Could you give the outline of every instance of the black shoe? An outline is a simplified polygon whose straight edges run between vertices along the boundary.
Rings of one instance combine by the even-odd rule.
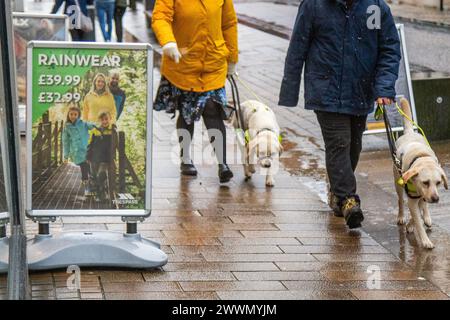
[[[340,201],[340,199],[330,191],[329,190],[328,197],[328,203],[329,207],[333,210],[334,216],[339,217],[344,217],[344,216],[339,205]]]
[[[181,173],[182,175],[191,176],[197,176],[197,171],[193,163],[191,162],[189,163],[181,163],[180,168]]]
[[[218,167],[218,173],[220,181],[220,183],[225,183],[230,181],[233,176],[233,174],[227,164],[219,164]]]
[[[346,223],[350,229],[360,228],[361,227],[361,223],[364,219],[364,217],[362,211],[360,207],[360,201],[355,197],[347,197],[342,203],[341,208],[341,212],[343,213]]]

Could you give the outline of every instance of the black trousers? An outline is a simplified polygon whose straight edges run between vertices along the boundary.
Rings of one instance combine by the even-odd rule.
[[[115,28],[116,32],[117,42],[122,42],[123,40],[123,25],[122,20],[126,10],[126,7],[121,7],[117,6],[116,5],[114,14]]]
[[[81,171],[82,177],[82,181],[85,181],[89,180],[90,172],[90,166],[88,162],[86,161],[82,162],[84,163],[79,164],[80,169]]]
[[[214,150],[217,160],[219,164],[226,164],[226,132],[225,125],[222,118],[222,113],[221,106],[210,100],[206,104],[205,108],[202,114],[203,121],[208,131],[209,138]],[[194,132],[194,122],[188,125],[180,113],[178,116],[176,126],[177,128],[180,146],[180,156],[183,163],[190,163],[190,146]]]
[[[320,125],[325,145],[326,161],[326,167],[330,185],[331,192],[338,197],[341,201],[348,197],[354,196],[359,199],[356,193],[357,188],[356,183],[355,172],[359,159],[362,148],[362,135],[366,128],[366,124],[367,116],[356,116],[336,113],[316,111],[317,118]]]
[[[72,39],[72,41],[83,41],[83,37],[85,33],[83,30],[79,29],[71,29],[70,32]]]

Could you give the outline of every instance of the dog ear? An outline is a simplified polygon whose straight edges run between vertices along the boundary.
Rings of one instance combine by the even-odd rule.
[[[412,168],[410,169],[404,173],[403,173],[402,177],[404,182],[407,183],[408,181],[419,173],[417,169],[418,168]]]
[[[442,181],[444,185],[444,187],[447,191],[448,189],[448,179],[446,174],[442,168],[440,168],[441,170],[441,175]]]

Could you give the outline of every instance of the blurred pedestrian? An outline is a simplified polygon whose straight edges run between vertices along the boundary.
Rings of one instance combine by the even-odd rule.
[[[155,102],[155,109],[173,113],[178,109],[179,113],[176,125],[180,144],[181,168],[181,173],[185,175],[197,175],[197,171],[190,157],[190,144],[194,131],[194,122],[202,117],[206,127],[218,161],[218,173],[220,182],[227,182],[234,176],[226,162],[226,132],[223,120],[226,116],[225,110],[227,103],[225,89],[225,83],[227,75],[235,74],[235,67],[238,59],[237,19],[232,0],[207,0],[176,3],[172,0],[157,0],[153,11],[152,22],[152,27],[160,43],[163,47],[163,58],[161,70],[162,77]]]
[[[300,5],[287,55],[279,102],[280,105],[293,107],[297,105],[302,71],[304,65],[305,108],[315,111],[322,133],[325,145],[326,165],[330,186],[329,204],[337,216],[343,216],[349,228],[359,228],[364,218],[357,193],[355,171],[362,147],[362,136],[366,126],[367,115],[373,111],[375,102],[390,104],[396,97],[395,87],[401,58],[399,37],[390,9],[383,0],[377,1],[378,6],[374,6],[372,0],[304,0]]]
[[[131,10],[135,11],[137,10],[136,1],[137,0],[129,0],[130,4],[130,6]]]
[[[115,0],[95,0],[95,5],[97,13],[97,17],[100,25],[103,37],[106,42],[111,42],[112,32],[113,26],[113,22],[115,7]]]
[[[81,12],[86,16],[88,16],[87,0],[55,0],[55,2],[51,12],[53,14],[57,13],[62,5],[64,4],[64,9],[63,13],[69,16],[69,21],[72,23],[69,26],[69,30],[73,41],[82,41],[85,33],[78,24],[71,22],[79,21],[76,19],[72,19],[72,16],[77,12],[72,8],[78,7]]]
[[[116,0],[115,10],[114,14],[115,28],[116,32],[117,42],[122,42],[123,40],[123,22],[122,22],[127,6],[127,0]]]

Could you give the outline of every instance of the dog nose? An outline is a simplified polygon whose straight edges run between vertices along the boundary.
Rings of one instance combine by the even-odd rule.
[[[435,196],[431,197],[432,204],[433,203],[438,203],[439,201],[439,197],[438,196]]]
[[[269,163],[264,163],[263,166],[265,168],[270,168],[271,166],[271,164]]]

